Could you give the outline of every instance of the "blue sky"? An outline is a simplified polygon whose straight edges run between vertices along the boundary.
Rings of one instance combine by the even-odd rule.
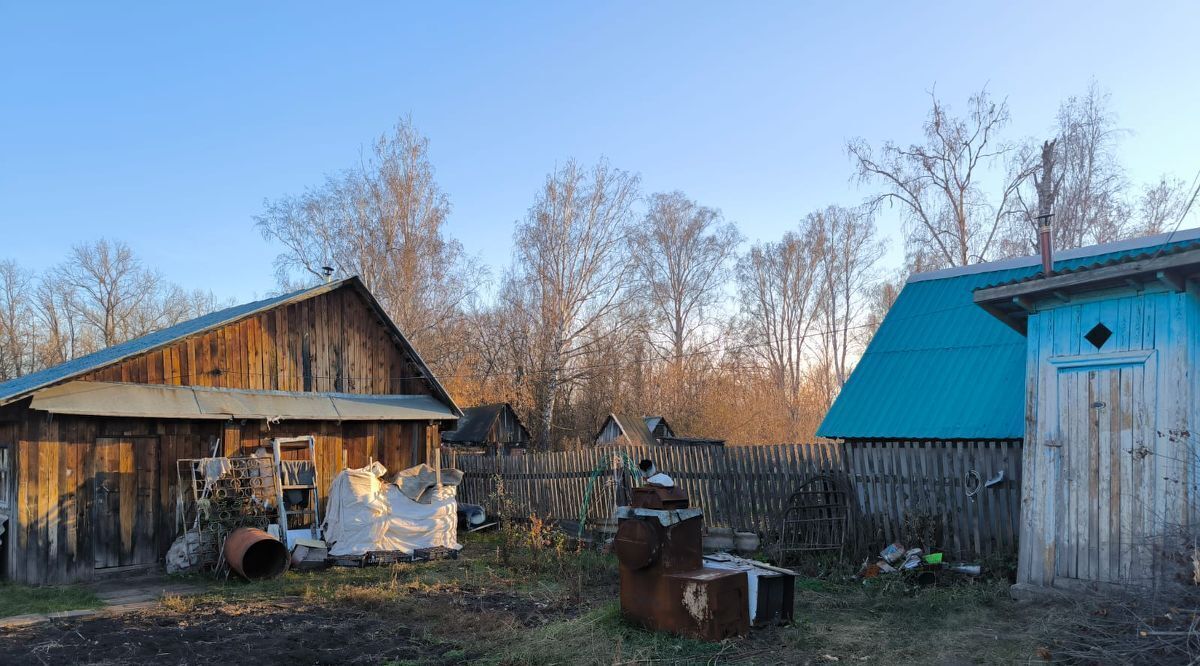
[[[568,2],[542,3],[20,3],[0,1],[0,253],[39,270],[60,260],[73,242],[105,236],[128,241],[146,261],[183,286],[211,288],[220,298],[248,299],[273,290],[272,248],[252,225],[265,199],[301,191],[357,160],[361,147],[407,114],[429,139],[438,178],[454,204],[448,231],[498,272],[510,257],[512,223],[523,216],[545,174],[568,157],[590,162],[604,155],[616,166],[640,173],[647,191],[681,189],[704,204],[718,207],[753,240],[774,240],[811,210],[833,203],[856,203],[867,193],[851,183],[846,138],[916,140],[932,86],[956,109],[982,84],[1009,100],[1014,120],[1007,136],[1046,135],[1059,102],[1095,78],[1110,91],[1122,126],[1135,131],[1121,146],[1133,182],[1154,180],[1164,171],[1191,180],[1200,166],[1200,53],[1195,46],[1200,3],[1015,2],[991,3],[828,3]],[[878,223],[894,239],[888,261],[899,264],[898,222],[887,212]]]

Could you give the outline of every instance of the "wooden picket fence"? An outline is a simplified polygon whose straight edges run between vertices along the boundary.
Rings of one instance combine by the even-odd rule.
[[[602,524],[612,519],[619,485],[631,482],[621,468],[649,456],[684,488],[695,505],[704,509],[706,526],[751,531],[768,538],[777,533],[790,497],[805,481],[824,474],[846,489],[855,508],[850,524],[850,552],[869,552],[891,541],[907,538],[915,527],[933,531],[942,548],[959,558],[1016,552],[1020,503],[1020,441],[961,442],[857,442],[849,443],[819,443],[717,447],[702,446],[610,447],[573,451],[504,456],[452,455],[446,462],[465,472],[459,495],[461,501],[490,505],[500,478],[517,511],[555,519]],[[990,488],[982,485],[1003,469],[1004,480]],[[979,489],[967,497],[977,478]]]
[[[946,552],[962,558],[1002,554],[1016,555],[1020,513],[1022,446],[1020,440],[952,441],[902,441],[874,442],[854,441],[843,444],[848,476],[854,491],[859,513],[858,539],[868,546],[899,540],[916,541],[918,534],[929,534]],[[990,487],[985,484],[1002,473],[1002,479]]]
[[[504,480],[507,494],[521,510],[556,519],[579,520],[586,502],[586,520],[600,522],[611,518],[615,504],[614,460],[634,465],[643,458],[651,458],[686,491],[694,504],[706,510],[706,525],[767,533],[781,516],[798,480],[822,474],[842,475],[844,467],[840,446],[836,442],[745,447],[720,447],[708,446],[606,447],[575,451],[505,456],[457,456],[457,465],[465,474],[459,494],[463,501],[486,504],[494,493],[497,474]]]

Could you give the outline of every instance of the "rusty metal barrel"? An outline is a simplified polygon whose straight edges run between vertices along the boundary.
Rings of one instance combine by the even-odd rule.
[[[231,569],[247,580],[268,580],[279,576],[287,571],[290,558],[286,547],[277,539],[266,532],[255,528],[243,527],[235,530],[226,538],[224,546],[224,555]]]

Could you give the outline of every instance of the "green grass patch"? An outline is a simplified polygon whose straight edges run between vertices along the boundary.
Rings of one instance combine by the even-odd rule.
[[[42,587],[26,586],[0,582],[0,617],[99,608],[104,604],[89,590],[80,586]]]
[[[546,664],[583,664],[704,662],[721,653],[726,646],[722,643],[709,643],[658,632],[647,631],[625,620],[621,615],[618,603],[612,600],[579,617],[537,628],[529,632],[515,645],[489,656],[485,661],[495,663]]]

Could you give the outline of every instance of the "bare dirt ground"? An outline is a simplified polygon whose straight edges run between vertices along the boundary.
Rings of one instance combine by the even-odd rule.
[[[710,644],[644,631],[621,620],[618,607],[615,561],[595,553],[516,553],[506,564],[498,557],[496,539],[469,540],[460,559],[373,569],[335,569],[311,574],[292,574],[265,584],[211,583],[203,596],[167,599],[159,607],[120,616],[54,621],[42,625],[0,631],[0,664],[441,664],[474,663],[515,664],[714,663],[797,664],[801,663],[932,664],[1040,662],[1038,636],[1053,616],[1053,609],[1017,606],[1004,596],[1004,585],[988,583],[915,591],[889,581],[869,585],[847,580],[803,580],[797,590],[795,624],[754,631],[750,637]]]

